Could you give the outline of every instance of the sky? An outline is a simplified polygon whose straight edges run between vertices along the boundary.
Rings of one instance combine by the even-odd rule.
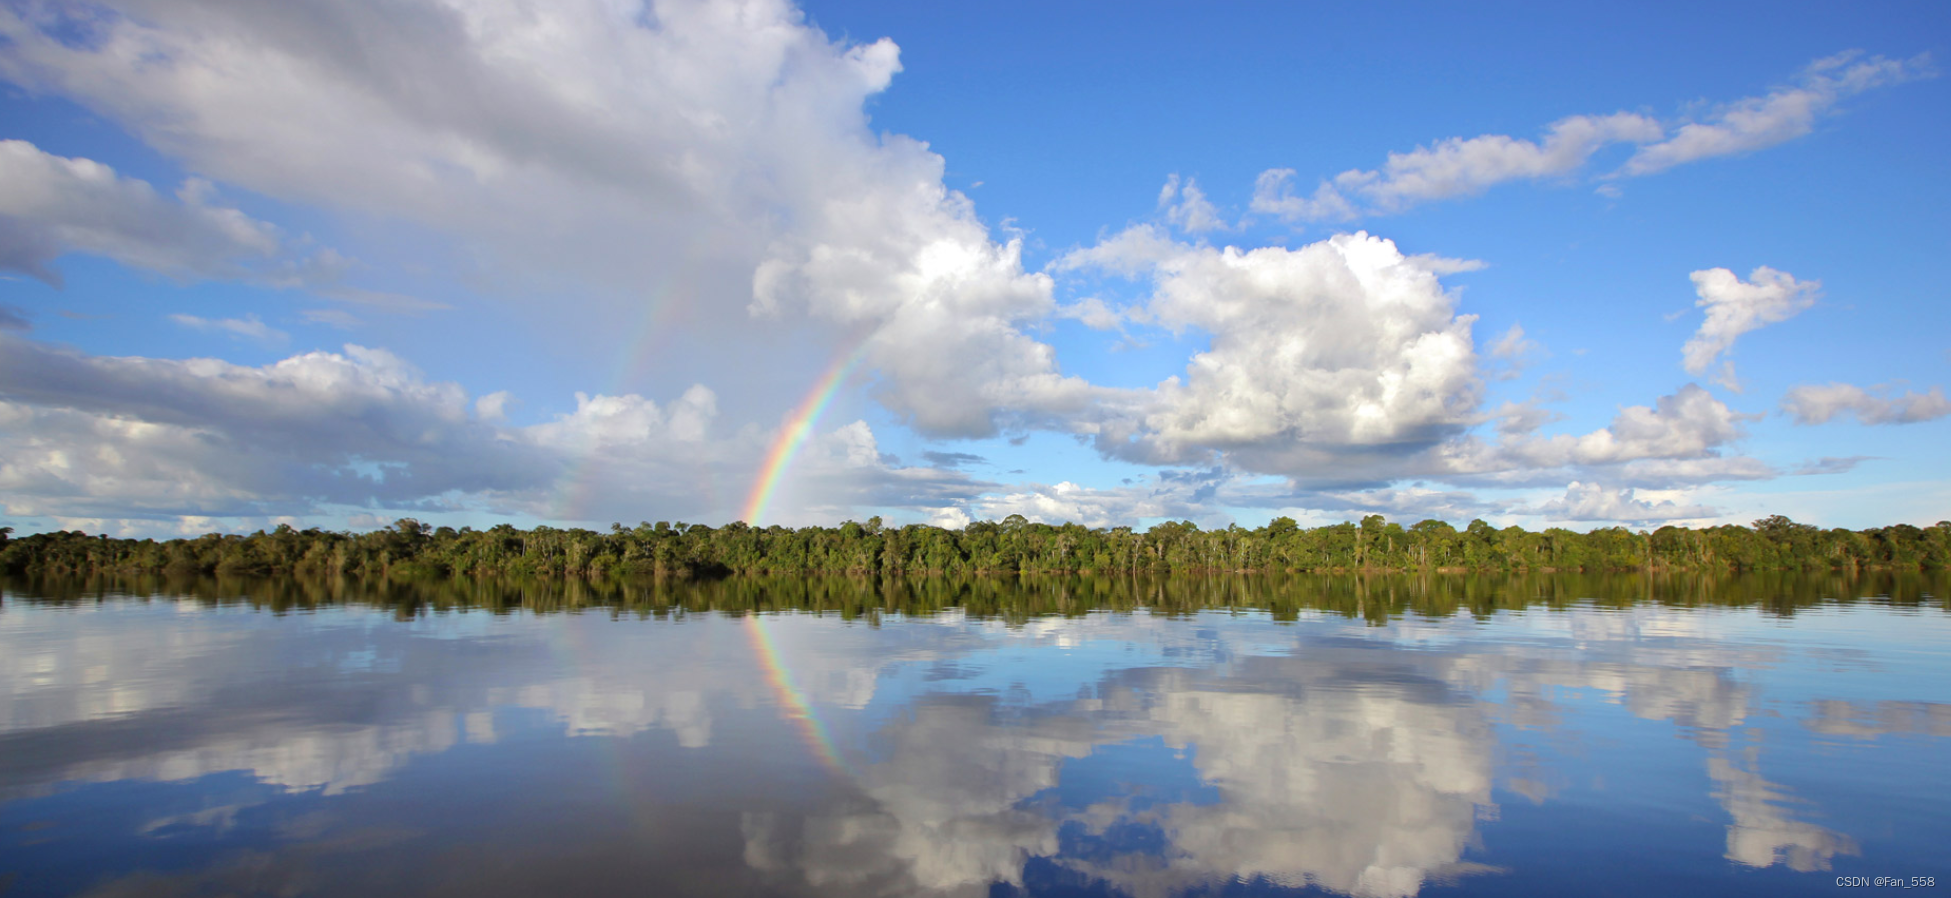
[[[437,0],[120,0],[98,3],[0,3],[0,526],[156,537],[275,526],[367,529],[407,516],[437,524],[604,527],[655,520],[800,526],[870,518],[951,526],[1009,516],[1098,527],[1175,521],[1254,527],[1282,514],[1310,526],[1363,517],[1569,528],[1745,523],[1769,515],[1853,528],[1951,519],[1951,310],[1949,7],[1934,3],[1643,5],[1625,11],[1510,5],[1119,4]]]

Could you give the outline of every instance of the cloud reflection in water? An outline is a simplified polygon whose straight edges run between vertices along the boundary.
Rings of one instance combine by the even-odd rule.
[[[1644,608],[1402,621],[1381,628],[1313,614],[1286,625],[1255,614],[1104,614],[1012,624],[946,615],[863,626],[798,614],[773,618],[780,658],[829,722],[851,774],[802,759],[735,618],[699,614],[681,623],[575,615],[503,618],[467,613],[405,623],[351,608],[302,618],[129,605],[84,614],[10,605],[0,617],[0,804],[120,781],[190,783],[239,771],[271,790],[155,812],[136,828],[141,839],[235,829],[277,795],[340,799],[412,784],[415,761],[471,750],[524,752],[522,764],[591,756],[631,773],[614,780],[643,840],[668,816],[694,814],[683,801],[713,801],[729,822],[698,837],[726,841],[758,891],[816,895],[989,894],[997,885],[1032,892],[1052,877],[1148,898],[1244,881],[1265,889],[1313,887],[1364,898],[1409,898],[1436,883],[1494,878],[1518,866],[1483,849],[1482,830],[1512,795],[1548,811],[1568,787],[1569,755],[1610,706],[1636,739],[1665,739],[1707,786],[1688,800],[1717,802],[1726,822],[1725,859],[1747,867],[1816,871],[1863,850],[1854,837],[1811,821],[1824,809],[1761,774],[1774,746],[1754,735],[1772,714],[1759,672],[1803,662],[1793,646],[1727,636],[1740,617]],[[1855,741],[1946,736],[1946,704],[1788,696],[1804,733]],[[471,837],[533,846],[534,833],[488,831]],[[561,796],[527,792],[517,798],[545,814]],[[575,743],[609,746],[595,757],[570,750]]]

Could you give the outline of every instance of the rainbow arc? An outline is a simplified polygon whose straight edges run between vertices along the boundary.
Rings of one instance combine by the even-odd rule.
[[[814,425],[838,393],[847,376],[864,355],[865,343],[852,352],[836,360],[815,384],[813,388],[794,410],[769,449],[761,465],[759,473],[744,505],[740,519],[753,526],[759,525],[785,473],[800,450],[812,435]]]

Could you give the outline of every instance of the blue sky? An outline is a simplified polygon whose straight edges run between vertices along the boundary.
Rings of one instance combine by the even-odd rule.
[[[830,522],[870,516],[950,525],[1012,514],[1090,524],[1332,522],[1366,514],[1576,528],[1741,521],[1777,513],[1832,527],[1951,518],[1945,467],[1951,185],[1942,168],[1951,92],[1940,73],[1951,14],[1936,5],[1667,8],[1612,12],[1524,7],[1340,9],[1287,5],[1068,7],[1023,4],[306,2],[259,10],[182,0],[14,4],[0,14],[0,517],[7,526],[157,535],[288,523],[363,528],[407,514],[444,523]],[[786,438],[823,371],[859,357],[800,445]],[[790,451],[776,484],[762,482],[767,459]]]

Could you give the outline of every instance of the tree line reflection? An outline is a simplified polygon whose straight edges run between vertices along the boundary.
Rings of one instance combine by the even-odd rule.
[[[132,597],[167,597],[218,605],[238,604],[278,612],[347,605],[391,608],[401,618],[448,610],[543,613],[601,610],[660,618],[689,613],[805,611],[873,622],[883,615],[928,615],[953,609],[974,618],[1010,620],[1144,609],[1166,615],[1221,609],[1269,612],[1276,620],[1291,620],[1303,612],[1333,614],[1383,623],[1409,614],[1442,618],[1468,612],[1478,616],[1530,608],[1561,610],[1577,607],[1750,607],[1785,617],[1818,606],[1860,604],[1951,610],[1951,570],[1858,570],[1820,572],[1674,573],[1624,572],[1527,574],[1107,575],[732,576],[719,578],[608,577],[604,578],[396,576],[234,576],[175,574],[23,575],[0,577],[0,587],[11,601],[68,604]]]

